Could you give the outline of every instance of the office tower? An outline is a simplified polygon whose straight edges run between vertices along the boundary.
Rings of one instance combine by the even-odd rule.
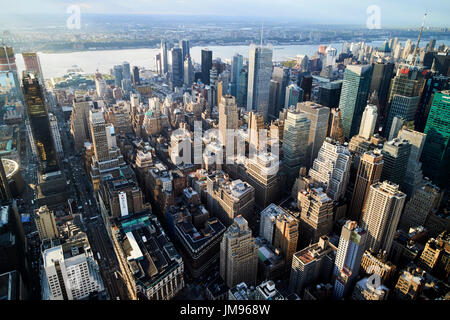
[[[182,49],[180,48],[173,48],[172,50],[171,48],[171,53],[170,76],[172,88],[179,87],[183,86],[183,68]]]
[[[328,46],[325,52],[326,54],[325,66],[331,66],[333,69],[335,66],[336,59],[337,53],[337,49],[330,46]]]
[[[361,123],[359,131],[359,136],[360,136],[367,140],[371,140],[370,139],[374,133],[378,115],[377,112],[377,107],[371,104],[367,105],[364,111],[362,116]]]
[[[439,188],[428,181],[425,185],[417,189],[405,206],[405,209],[401,217],[399,225],[401,229],[407,231],[411,228],[413,228],[421,226],[425,226],[425,223],[429,215],[432,211],[437,209],[441,200],[442,194],[440,188]]]
[[[277,81],[271,79],[270,83],[269,102],[269,109],[268,113],[271,118],[277,119],[279,111],[280,105],[281,97],[279,96],[281,91],[281,84]]]
[[[322,235],[327,236],[331,234],[333,223],[333,200],[328,197],[322,188],[308,188],[306,189],[300,189],[297,196],[297,200],[298,206],[301,211],[299,220],[301,239],[300,246],[304,247],[312,243],[316,243]]]
[[[337,248],[333,244],[329,242],[329,238],[326,236],[322,236],[317,243],[315,243],[295,253],[293,257],[289,285],[289,291],[301,295],[304,288],[312,284],[316,284],[318,282],[328,282],[332,272]]]
[[[23,76],[23,91],[32,133],[38,154],[40,172],[44,174],[56,171],[59,169],[54,141],[51,131],[47,108],[45,104],[45,99],[43,90],[37,78],[32,74],[28,74],[24,71]]]
[[[256,283],[258,256],[258,249],[253,238],[251,229],[249,229],[247,221],[240,215],[235,217],[232,225],[228,228],[223,237],[220,247],[220,275],[227,285],[230,288],[239,283],[244,282],[250,285],[255,285]]]
[[[398,299],[405,300],[415,300],[419,297],[423,290],[425,285],[425,280],[424,276],[426,271],[421,272],[419,268],[409,267],[401,273],[395,286],[394,293]]]
[[[298,224],[298,220],[286,213],[277,216],[275,223],[275,227],[273,239],[273,246],[281,251],[285,258],[285,263],[286,269],[290,267],[292,263],[292,258],[297,248],[297,244],[299,236]]]
[[[246,68],[242,68],[239,74],[239,80],[237,89],[236,102],[240,108],[241,107],[246,108],[247,101],[248,81],[248,71]]]
[[[344,77],[339,105],[342,115],[343,133],[345,138],[349,140],[352,137],[358,133],[363,111],[367,104],[369,89],[372,73],[372,67],[369,65],[348,65],[345,71]]]
[[[358,227],[356,221],[347,220],[342,229],[337,250],[334,268],[334,288],[333,295],[335,299],[340,300],[348,295],[349,291],[353,286],[354,282],[358,276],[361,260],[365,249],[365,245],[367,234],[367,232]]]
[[[17,71],[16,61],[13,48],[5,45],[1,45],[0,48],[0,71]]]
[[[22,56],[24,61],[26,71],[29,72],[33,73],[37,75],[43,79],[43,75],[39,58],[36,52],[22,52]]]
[[[360,159],[354,187],[349,212],[349,217],[355,221],[359,221],[363,211],[366,200],[370,190],[370,186],[378,182],[379,183],[384,163],[382,154],[377,154],[372,151],[369,151],[364,153]]]
[[[435,93],[431,106],[424,133],[427,135],[422,155],[422,162],[426,165],[423,167],[424,175],[432,179],[433,182],[442,187],[450,185],[450,174],[448,169],[450,166],[450,110],[450,90]]]
[[[266,280],[256,287],[255,292],[255,300],[286,300],[282,294],[276,289],[275,284],[272,280]]]
[[[276,102],[274,110],[274,116],[278,115],[279,111],[285,107],[290,107],[287,105],[285,105],[286,87],[288,86],[290,73],[289,69],[285,67],[274,67],[273,70],[272,76],[272,80],[279,84],[279,87],[277,87],[277,95],[278,99],[274,102]]]
[[[265,151],[265,145],[262,145],[268,140],[263,138],[265,137],[260,136],[262,130],[265,130],[265,125],[263,115],[258,113],[251,111],[248,116],[248,140],[250,152],[250,158],[257,154],[262,147],[261,151]]]
[[[285,106],[289,107],[293,106],[296,107],[298,102],[302,102],[303,100],[303,90],[300,88],[294,83],[293,83],[286,87],[285,100]]]
[[[95,75],[95,82],[97,95],[100,99],[104,97],[106,90],[106,82],[103,78],[101,74],[97,72]]]
[[[288,178],[288,186],[292,185],[294,179],[297,177],[300,167],[306,166],[309,161],[308,157],[308,142],[311,122],[308,118],[308,114],[295,109],[291,109],[287,112],[287,116],[284,122],[283,142],[282,146],[283,154],[283,166]]]
[[[161,40],[160,50],[161,50],[160,56],[162,69],[161,68],[162,74],[163,75],[165,75],[168,71],[169,73],[169,67],[167,49],[168,51],[168,45],[166,41]]]
[[[448,278],[450,273],[449,266],[450,252],[449,248],[450,242],[450,237],[448,232],[444,231],[436,238],[432,238],[428,240],[422,253],[419,260],[419,265],[428,272],[441,278]]]
[[[351,300],[386,300],[389,294],[389,290],[386,286],[382,285],[377,287],[366,277],[357,282],[351,297]]]
[[[42,254],[43,262],[43,300],[80,300],[88,298],[90,294],[104,292],[104,286],[100,275],[99,268],[95,260],[86,236],[80,238],[78,234],[78,239],[69,239],[69,241],[61,245],[55,246],[45,250]]]
[[[60,131],[58,125],[57,119],[55,115],[51,113],[48,114],[49,117],[49,121],[52,134],[54,143],[55,143],[55,149],[57,153],[61,158],[64,152],[62,144],[60,135]]]
[[[159,76],[162,76],[162,67],[163,69],[162,62],[161,53],[159,53],[155,55],[155,61],[156,67],[156,71]]]
[[[272,57],[273,51],[271,46],[264,47],[252,44],[250,47],[248,75],[247,111],[255,110],[262,113],[263,116],[266,122],[268,118],[268,108],[270,88],[270,82],[272,74]]]
[[[185,61],[188,56],[190,56],[190,47],[189,40],[180,40],[179,42],[179,46],[182,50],[182,61]]]
[[[265,208],[265,209],[261,211],[260,216],[259,233],[259,237],[263,237],[265,239],[272,245],[274,240],[274,235],[276,227],[276,221],[279,216],[286,214],[285,210],[278,206],[272,203]]]
[[[303,91],[303,101],[309,101],[311,100],[311,96],[312,86],[313,79],[311,75],[305,75],[301,77],[300,76],[298,83],[297,83],[299,86]]]
[[[394,64],[389,62],[377,62],[373,64],[373,70],[371,82],[370,87],[370,94],[374,93],[377,98],[380,108],[380,112],[379,117],[383,119],[387,118],[387,105],[389,92],[389,88],[394,71]]]
[[[232,134],[229,130],[236,130],[239,124],[238,123],[239,119],[238,114],[238,109],[234,97],[230,95],[225,95],[221,100],[219,107],[219,130],[220,134],[219,138],[221,142],[224,146],[229,146],[232,142],[236,149],[236,140]],[[233,142],[229,140],[233,138]]]
[[[405,120],[401,117],[394,116],[391,127],[387,137],[388,142],[389,141],[394,139],[399,136],[398,135],[398,134],[401,129],[405,124]]]
[[[13,301],[28,300],[28,291],[20,273],[16,270],[11,271],[0,274],[0,301]]]
[[[206,49],[202,49],[201,52],[201,62],[202,82],[206,85],[210,85],[210,71],[213,67],[212,62],[212,51]]]
[[[81,151],[84,146],[85,142],[90,140],[89,119],[89,112],[92,105],[92,101],[88,101],[86,97],[77,96],[74,100],[73,105],[71,116],[70,125],[70,131],[74,140],[74,147],[77,152]]]
[[[122,64],[122,73],[123,79],[131,80],[131,73],[130,64],[128,62],[124,61]]]
[[[343,80],[336,80],[336,81],[320,83],[319,86],[319,98],[318,103],[324,106],[331,108],[338,108],[342,87]]]
[[[254,219],[254,208],[255,189],[249,184],[240,180],[230,180],[229,177],[220,171],[216,171],[208,176],[206,181],[207,189],[207,198],[208,210],[217,216],[226,227],[230,226],[236,216],[240,215],[248,221],[252,222]]]
[[[425,143],[426,135],[423,133],[416,131],[403,127],[398,134],[398,138],[402,140],[407,140],[411,144],[411,148],[403,183],[403,188],[409,199],[418,187],[419,188],[423,183],[422,164],[420,160],[423,148]]]
[[[194,71],[191,58],[190,56],[187,56],[185,60],[184,61],[184,84],[186,87],[190,87],[194,82]]]
[[[299,103],[297,106],[301,111],[306,113],[308,118],[310,121],[310,127],[308,143],[308,147],[307,166],[310,167],[317,156],[318,152],[324,141],[327,135],[329,118],[330,114],[330,109],[319,104],[308,101],[307,102]]]
[[[231,95],[235,97],[237,97],[237,93],[239,85],[240,77],[240,73],[242,69],[243,65],[243,56],[237,53],[233,56],[232,60],[231,73],[231,85],[232,83],[231,90]]]
[[[53,211],[49,210],[47,206],[43,206],[35,211],[35,221],[39,236],[41,242],[47,239],[55,239],[59,237],[59,232],[57,228],[55,219]]]
[[[343,130],[342,119],[342,113],[340,109],[332,109],[331,112],[330,118],[331,122],[329,126],[329,135],[328,135],[332,140],[337,141],[343,144],[345,141]]]
[[[383,156],[384,164],[381,176],[381,181],[388,180],[396,184],[403,185],[409,157],[410,157],[411,147],[409,141],[396,138],[396,139],[389,141],[385,143],[381,152]]]
[[[389,254],[400,217],[405,201],[406,195],[399,190],[399,186],[389,181],[383,181],[372,185],[367,198],[365,208],[361,220],[361,227],[368,232],[367,243],[366,248],[370,248],[374,252],[383,251]]]
[[[334,201],[338,201],[344,197],[347,186],[349,180],[351,163],[351,155],[348,148],[328,138],[326,138],[318,154],[318,157],[314,160],[313,165],[308,174],[317,182],[322,183],[326,186],[326,194]]]
[[[419,102],[426,79],[423,74],[424,72],[424,68],[419,66],[413,66],[405,64],[401,64],[397,70],[396,76],[392,79],[390,89],[388,104],[388,108],[389,108],[384,130],[385,134],[390,132],[394,117],[400,117],[407,121],[414,121]]]
[[[121,65],[115,65],[113,69],[114,81],[115,87],[121,88],[123,77],[123,66]]]
[[[132,71],[132,82],[134,87],[140,85],[140,81],[139,68],[137,66],[133,66]]]

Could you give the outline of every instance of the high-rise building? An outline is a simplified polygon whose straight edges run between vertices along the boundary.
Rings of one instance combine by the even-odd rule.
[[[210,85],[210,70],[211,70],[213,66],[212,61],[212,51],[206,49],[202,49],[201,52],[201,62],[202,82],[206,85]]]
[[[232,60],[231,73],[231,94],[232,96],[237,97],[237,93],[239,85],[240,77],[240,73],[242,69],[243,65],[243,56],[237,53],[233,56]]]
[[[329,282],[332,272],[337,248],[330,242],[328,236],[322,236],[317,243],[315,243],[295,253],[293,257],[289,285],[289,291],[294,292],[301,295],[304,288],[312,284],[319,282]]]
[[[405,209],[401,217],[399,225],[401,229],[407,231],[411,228],[419,227],[420,226],[424,226],[428,216],[434,210],[438,209],[442,196],[441,190],[430,182],[428,181],[425,185],[417,189],[412,196],[405,206]]]
[[[84,146],[85,142],[90,140],[89,119],[89,112],[93,104],[92,101],[87,100],[85,97],[78,96],[74,98],[73,106],[71,116],[70,131],[74,140],[74,147],[77,152],[81,151]]]
[[[2,44],[0,47],[0,71],[17,71],[16,60],[13,48]]]
[[[189,40],[180,40],[179,42],[179,46],[182,50],[182,61],[185,61],[188,56],[190,56],[190,47]]]
[[[426,164],[423,169],[424,175],[432,179],[432,181],[442,187],[450,185],[450,174],[448,169],[450,166],[450,96],[450,90],[435,93],[431,106],[424,132],[427,136],[422,155],[422,163]]]
[[[319,104],[308,101],[307,102],[299,103],[297,106],[301,111],[306,113],[308,118],[310,121],[310,129],[309,134],[308,145],[307,166],[310,167],[316,158],[321,147],[327,135],[328,128],[328,124],[330,113],[330,109]]]
[[[121,65],[116,65],[115,67],[114,65],[113,71],[114,77],[114,81],[115,87],[120,88],[122,87],[123,73],[123,66]]]
[[[45,250],[42,254],[44,274],[42,294],[44,300],[80,300],[88,298],[90,294],[104,292],[104,286],[100,275],[99,268],[94,258],[93,253],[86,237],[79,239],[72,239],[68,242]]]
[[[134,87],[140,85],[140,81],[139,68],[137,66],[133,66],[132,71],[132,82]]]
[[[425,78],[423,74],[424,70],[423,66],[414,66],[403,64],[398,67],[396,76],[392,79],[390,89],[388,104],[388,109],[386,122],[383,131],[386,136],[390,131],[394,117],[400,117],[407,121],[414,121],[418,106],[425,81]]]
[[[258,251],[251,229],[249,229],[247,221],[241,216],[236,216],[233,223],[228,229],[223,236],[220,248],[220,275],[230,289],[239,283],[244,282],[250,285],[255,285],[256,281],[258,260]]]
[[[4,166],[2,158],[0,156],[0,204],[4,204],[9,203],[10,200],[12,200],[12,195],[11,191]]]
[[[366,231],[358,227],[356,222],[354,221],[347,220],[345,224],[342,228],[334,266],[334,289],[333,294],[335,298],[339,300],[347,296],[354,283],[358,276],[361,261],[365,248],[365,243],[367,235]]]
[[[420,295],[424,289],[425,285],[424,271],[422,271],[418,268],[407,268],[401,273],[395,286],[394,292],[397,298],[403,300],[416,300]]]
[[[55,143],[55,148],[57,153],[60,158],[62,158],[64,152],[61,140],[60,131],[58,125],[57,119],[55,115],[51,113],[48,114],[49,117],[49,121],[52,134],[54,143]]]
[[[361,221],[361,227],[368,232],[367,243],[366,248],[371,248],[374,252],[383,251],[389,254],[404,204],[406,195],[399,190],[399,186],[388,181],[371,185],[365,208]]]
[[[285,100],[285,101],[284,105],[288,107],[292,106],[296,107],[298,102],[302,102],[303,100],[303,90],[294,83],[292,83],[286,87]]]
[[[283,164],[284,170],[288,176],[288,185],[292,185],[293,181],[298,174],[300,167],[306,166],[309,161],[308,157],[308,144],[311,122],[308,118],[307,113],[292,108],[287,112],[287,116],[284,122],[283,139],[282,150],[283,148]]]
[[[309,188],[299,190],[297,198],[298,207],[301,210],[299,220],[301,238],[300,243],[301,247],[305,247],[311,243],[316,243],[321,236],[326,236],[330,235],[333,227],[333,200],[331,199],[324,193],[322,188]]]
[[[255,110],[262,113],[263,116],[266,122],[268,118],[269,97],[270,89],[270,82],[272,74],[272,57],[273,51],[271,46],[263,47],[265,46],[259,46],[252,44],[250,47],[248,75],[247,111]]]
[[[319,98],[318,102],[322,105],[331,108],[339,108],[339,103],[342,87],[343,80],[337,80],[330,82],[324,82],[319,84]]]
[[[377,287],[366,277],[356,283],[351,299],[354,300],[387,300],[388,295],[390,290],[384,285],[380,285]]]
[[[180,48],[174,48],[172,49],[171,50],[171,60],[170,69],[169,69],[172,88],[179,87],[183,86],[183,66],[182,49]]]
[[[191,57],[189,56],[188,55],[184,61],[184,84],[186,87],[190,87],[194,81],[194,72]]]
[[[342,112],[343,133],[345,138],[349,140],[352,137],[358,133],[363,112],[365,107],[366,107],[372,73],[372,67],[369,65],[348,65],[345,71],[340,99],[339,108]]]
[[[370,94],[375,93],[378,102],[380,107],[380,116],[384,120],[387,116],[386,110],[388,98],[390,82],[394,72],[394,64],[389,62],[377,62],[373,64],[373,70],[371,82],[370,87]]]
[[[360,159],[354,187],[349,210],[349,217],[355,221],[359,221],[363,211],[366,200],[370,190],[370,186],[380,181],[380,179],[384,162],[382,154],[377,154],[372,151],[369,151],[364,153]]]
[[[239,80],[237,88],[236,99],[236,103],[237,103],[239,107],[246,108],[247,102],[248,81],[248,72],[247,68],[242,68],[240,72],[239,73]]]
[[[58,228],[57,228],[55,219],[53,211],[49,210],[47,206],[43,206],[35,211],[35,221],[39,236],[40,240],[43,241],[46,239],[54,239],[58,238],[59,234]]]
[[[313,165],[308,174],[316,181],[325,185],[326,187],[326,194],[334,201],[338,201],[344,197],[350,175],[351,159],[351,155],[347,147],[329,138],[326,138],[320,150],[316,159],[314,160]]]
[[[95,82],[97,95],[100,99],[104,97],[106,90],[106,82],[103,78],[101,74],[97,72],[95,75]]]
[[[168,51],[168,45],[166,41],[161,40],[160,50],[161,50],[160,56],[161,62],[161,67],[162,75],[165,75],[168,71],[169,73],[169,67],[167,49]]]
[[[364,111],[362,116],[361,123],[359,131],[359,136],[360,136],[367,140],[371,140],[370,139],[374,133],[376,125],[378,113],[377,115],[377,107],[371,104],[367,105]]]
[[[236,140],[232,134],[231,130],[235,130],[238,128],[239,122],[238,124],[239,119],[238,110],[234,97],[230,95],[225,95],[227,96],[222,97],[221,101],[219,105],[219,130],[220,134],[219,138],[221,142],[224,146],[228,146],[233,143],[236,149]],[[232,140],[234,142],[229,142]]]
[[[288,68],[284,67],[274,67],[273,69],[272,80],[278,84],[277,88],[275,104],[273,110],[273,114],[276,118],[280,110],[286,107],[290,107],[285,105],[286,87],[288,86],[290,73]]]
[[[57,171],[59,167],[57,159],[57,155],[49,120],[48,112],[42,87],[35,75],[31,73],[23,72],[23,91],[32,133],[38,154],[39,165],[41,173],[47,173]]]
[[[385,143],[381,152],[383,156],[384,164],[381,177],[381,181],[388,180],[401,186],[403,186],[404,179],[411,150],[411,145],[409,141],[396,138],[396,139],[389,141]]]
[[[428,272],[440,278],[448,278],[450,271],[450,237],[449,233],[444,231],[436,238],[432,238],[428,240],[422,253],[419,260],[419,265],[423,268]]]
[[[43,74],[40,62],[39,57],[36,52],[22,52],[22,56],[24,61],[26,71],[29,72],[33,73],[43,79]]]

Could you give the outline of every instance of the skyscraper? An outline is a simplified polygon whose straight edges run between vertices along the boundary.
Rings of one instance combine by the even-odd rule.
[[[42,174],[53,172],[58,170],[59,166],[57,162],[57,156],[49,121],[48,112],[45,102],[45,97],[38,79],[31,73],[23,72],[23,91],[32,133],[38,154],[40,170]]]
[[[255,285],[256,283],[258,256],[258,250],[253,237],[251,229],[249,229],[247,221],[241,216],[236,216],[234,220],[233,224],[228,228],[223,237],[220,247],[220,275],[227,285],[230,288],[241,282],[251,285]]]
[[[396,184],[403,185],[404,179],[411,150],[411,145],[408,141],[397,138],[385,143],[381,152],[383,156],[384,164],[381,176],[381,181],[388,180]]]
[[[225,95],[221,100],[219,107],[219,130],[220,134],[219,138],[224,146],[230,145],[228,144],[233,143],[236,149],[236,140],[233,136],[228,136],[231,132],[228,130],[234,130],[238,128],[238,109],[234,97],[230,95]],[[233,142],[231,140],[229,139],[233,139]]]
[[[339,105],[339,108],[342,112],[343,133],[345,138],[349,139],[357,134],[361,122],[362,114],[367,103],[367,101],[372,72],[372,67],[369,65],[348,65],[345,71],[344,77]]]
[[[290,109],[287,113],[286,119],[284,123],[283,142],[282,146],[283,152],[283,164],[284,170],[288,176],[288,185],[292,185],[294,179],[297,177],[300,167],[307,165],[309,159],[307,159],[308,145],[309,134],[311,122],[308,118],[307,114],[298,110]]]
[[[85,97],[78,96],[74,98],[73,106],[71,116],[70,131],[74,140],[74,146],[76,151],[81,151],[84,146],[85,142],[90,140],[89,119],[89,112],[91,108],[92,102],[86,99]]]
[[[120,88],[122,87],[123,73],[123,66],[121,65],[117,65],[113,67],[114,77],[114,83],[116,87]]]
[[[240,73],[242,69],[243,65],[243,56],[237,53],[233,56],[232,60],[231,73],[231,95],[235,97],[237,97],[237,93],[239,85]]]
[[[272,80],[277,82],[279,84],[279,88],[277,93],[278,99],[275,106],[274,111],[274,115],[277,116],[279,111],[283,108],[286,107],[290,107],[285,105],[285,101],[286,89],[289,83],[289,79],[290,73],[288,68],[284,67],[274,67],[273,69]]]
[[[188,55],[184,61],[184,84],[186,87],[190,87],[194,81],[194,72],[191,57],[189,56]]]
[[[437,184],[443,187],[450,185],[450,174],[448,169],[450,165],[450,96],[450,90],[435,93],[424,132],[427,136],[422,155],[422,163],[426,164],[423,169],[425,175],[429,177]]]
[[[340,109],[332,109],[331,112],[329,130],[329,134],[328,136],[332,139],[341,143],[342,145],[345,141],[345,140],[343,132],[342,117],[342,113]]]
[[[169,70],[168,59],[167,50],[168,50],[167,46],[168,46],[166,41],[161,40],[160,50],[161,50],[160,56],[161,62],[161,67],[162,75],[166,74]]]
[[[179,87],[183,86],[183,68],[182,49],[180,48],[174,48],[172,49],[171,50],[171,55],[170,74],[171,84],[172,88]]]
[[[265,46],[259,46],[252,44],[250,47],[248,77],[247,111],[255,110],[262,113],[263,116],[266,122],[268,118],[268,110],[270,87],[270,82],[272,74],[272,57],[273,51],[271,46],[263,47]]]
[[[210,85],[210,71],[212,68],[212,51],[206,49],[202,49],[201,52],[201,62],[202,82],[206,85]]]
[[[394,64],[392,63],[377,62],[373,64],[373,72],[370,87],[370,92],[371,94],[375,92],[378,102],[380,106],[380,116],[384,120],[387,116],[386,110],[388,98],[390,82],[394,72]]]
[[[248,72],[247,68],[242,68],[239,74],[239,80],[237,90],[236,99],[236,103],[237,103],[239,107],[246,107],[247,101],[248,81]]]
[[[364,153],[360,159],[356,179],[349,210],[349,217],[355,221],[359,221],[362,214],[367,197],[370,190],[370,186],[378,182],[379,182],[384,162],[382,155],[381,155],[371,151]]]
[[[329,138],[326,138],[320,150],[316,159],[314,160],[313,165],[309,172],[310,176],[316,181],[325,185],[326,187],[326,194],[334,201],[340,200],[344,197],[347,186],[349,180],[351,163],[351,155],[347,147]]]
[[[190,47],[189,40],[180,40],[179,43],[179,45],[182,50],[182,61],[185,61],[186,59],[186,57],[190,56]]]
[[[331,108],[338,108],[342,87],[343,80],[338,80],[336,81],[320,83],[319,86],[319,98],[318,102],[322,105]]]
[[[285,106],[289,107],[293,106],[296,107],[298,102],[302,102],[303,100],[303,90],[296,85],[295,83],[291,83],[286,89],[285,98]]]
[[[368,232],[366,248],[372,249],[373,252],[384,251],[389,255],[392,244],[406,197],[406,195],[399,190],[399,186],[388,181],[371,185],[365,209],[361,221],[361,227]]]
[[[319,151],[327,135],[328,125],[330,113],[330,109],[319,104],[308,101],[302,103],[299,103],[297,106],[301,111],[306,113],[308,118],[310,121],[310,127],[308,143],[307,168],[311,166]]]
[[[373,105],[367,105],[364,111],[362,116],[361,123],[359,131],[359,136],[360,136],[367,140],[371,140],[370,139],[374,133],[378,115],[377,112],[377,107]]]
[[[333,294],[334,298],[339,300],[345,297],[349,292],[358,276],[361,260],[365,250],[365,245],[367,234],[367,232],[358,227],[356,222],[354,221],[347,220],[345,224],[342,228],[334,266],[334,289]]]
[[[43,206],[35,211],[35,221],[39,236],[41,242],[47,239],[55,239],[59,237],[59,232],[57,228],[55,219],[53,211],[49,210],[47,206]]]
[[[43,75],[39,58],[36,52],[22,52],[22,54],[25,66],[26,71],[29,72],[33,73],[37,75],[43,79]]]

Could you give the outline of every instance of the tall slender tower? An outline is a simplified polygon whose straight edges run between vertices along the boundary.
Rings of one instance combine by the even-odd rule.
[[[227,146],[228,145],[230,137],[226,134],[230,132],[227,130],[234,130],[238,128],[238,109],[234,97],[230,95],[225,95],[227,96],[222,97],[221,101],[219,105],[219,130],[221,135],[220,138],[223,145]]]
[[[213,67],[212,62],[212,51],[206,49],[202,49],[204,50],[201,50],[201,62],[202,82],[206,85],[210,85],[210,71]]]
[[[389,254],[405,201],[406,196],[403,192],[399,191],[399,186],[388,181],[379,182],[371,186],[367,200],[366,208],[361,219],[361,227],[368,232],[368,235],[366,248],[370,248],[375,252],[380,250],[385,251],[388,256]]]
[[[262,113],[266,122],[268,118],[268,108],[270,88],[270,82],[272,74],[272,57],[273,51],[271,46],[263,47],[265,46],[259,46],[252,44],[250,47],[248,81],[247,108],[248,111],[255,110]]]
[[[367,105],[363,113],[360,127],[359,131],[359,135],[367,140],[371,138],[374,133],[378,115],[377,112],[377,107],[373,105]]]
[[[339,300],[347,295],[358,275],[362,257],[365,250],[367,232],[357,227],[357,223],[354,221],[347,220],[342,229],[335,260],[333,275],[335,279],[333,297]]]
[[[362,214],[364,208],[364,204],[367,198],[368,194],[370,190],[370,186],[378,182],[381,176],[382,169],[384,164],[382,155],[370,151],[363,154],[360,160],[355,184],[353,192],[352,199],[350,206],[349,213],[350,218],[355,221],[359,221]]]

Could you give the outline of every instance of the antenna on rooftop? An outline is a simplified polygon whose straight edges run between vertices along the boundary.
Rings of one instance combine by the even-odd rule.
[[[421,24],[421,26],[419,35],[416,46],[414,52],[414,65],[416,62],[416,55],[418,54],[419,48],[420,43],[422,34],[423,32],[424,25],[427,14],[426,11],[423,18],[422,26]]]

